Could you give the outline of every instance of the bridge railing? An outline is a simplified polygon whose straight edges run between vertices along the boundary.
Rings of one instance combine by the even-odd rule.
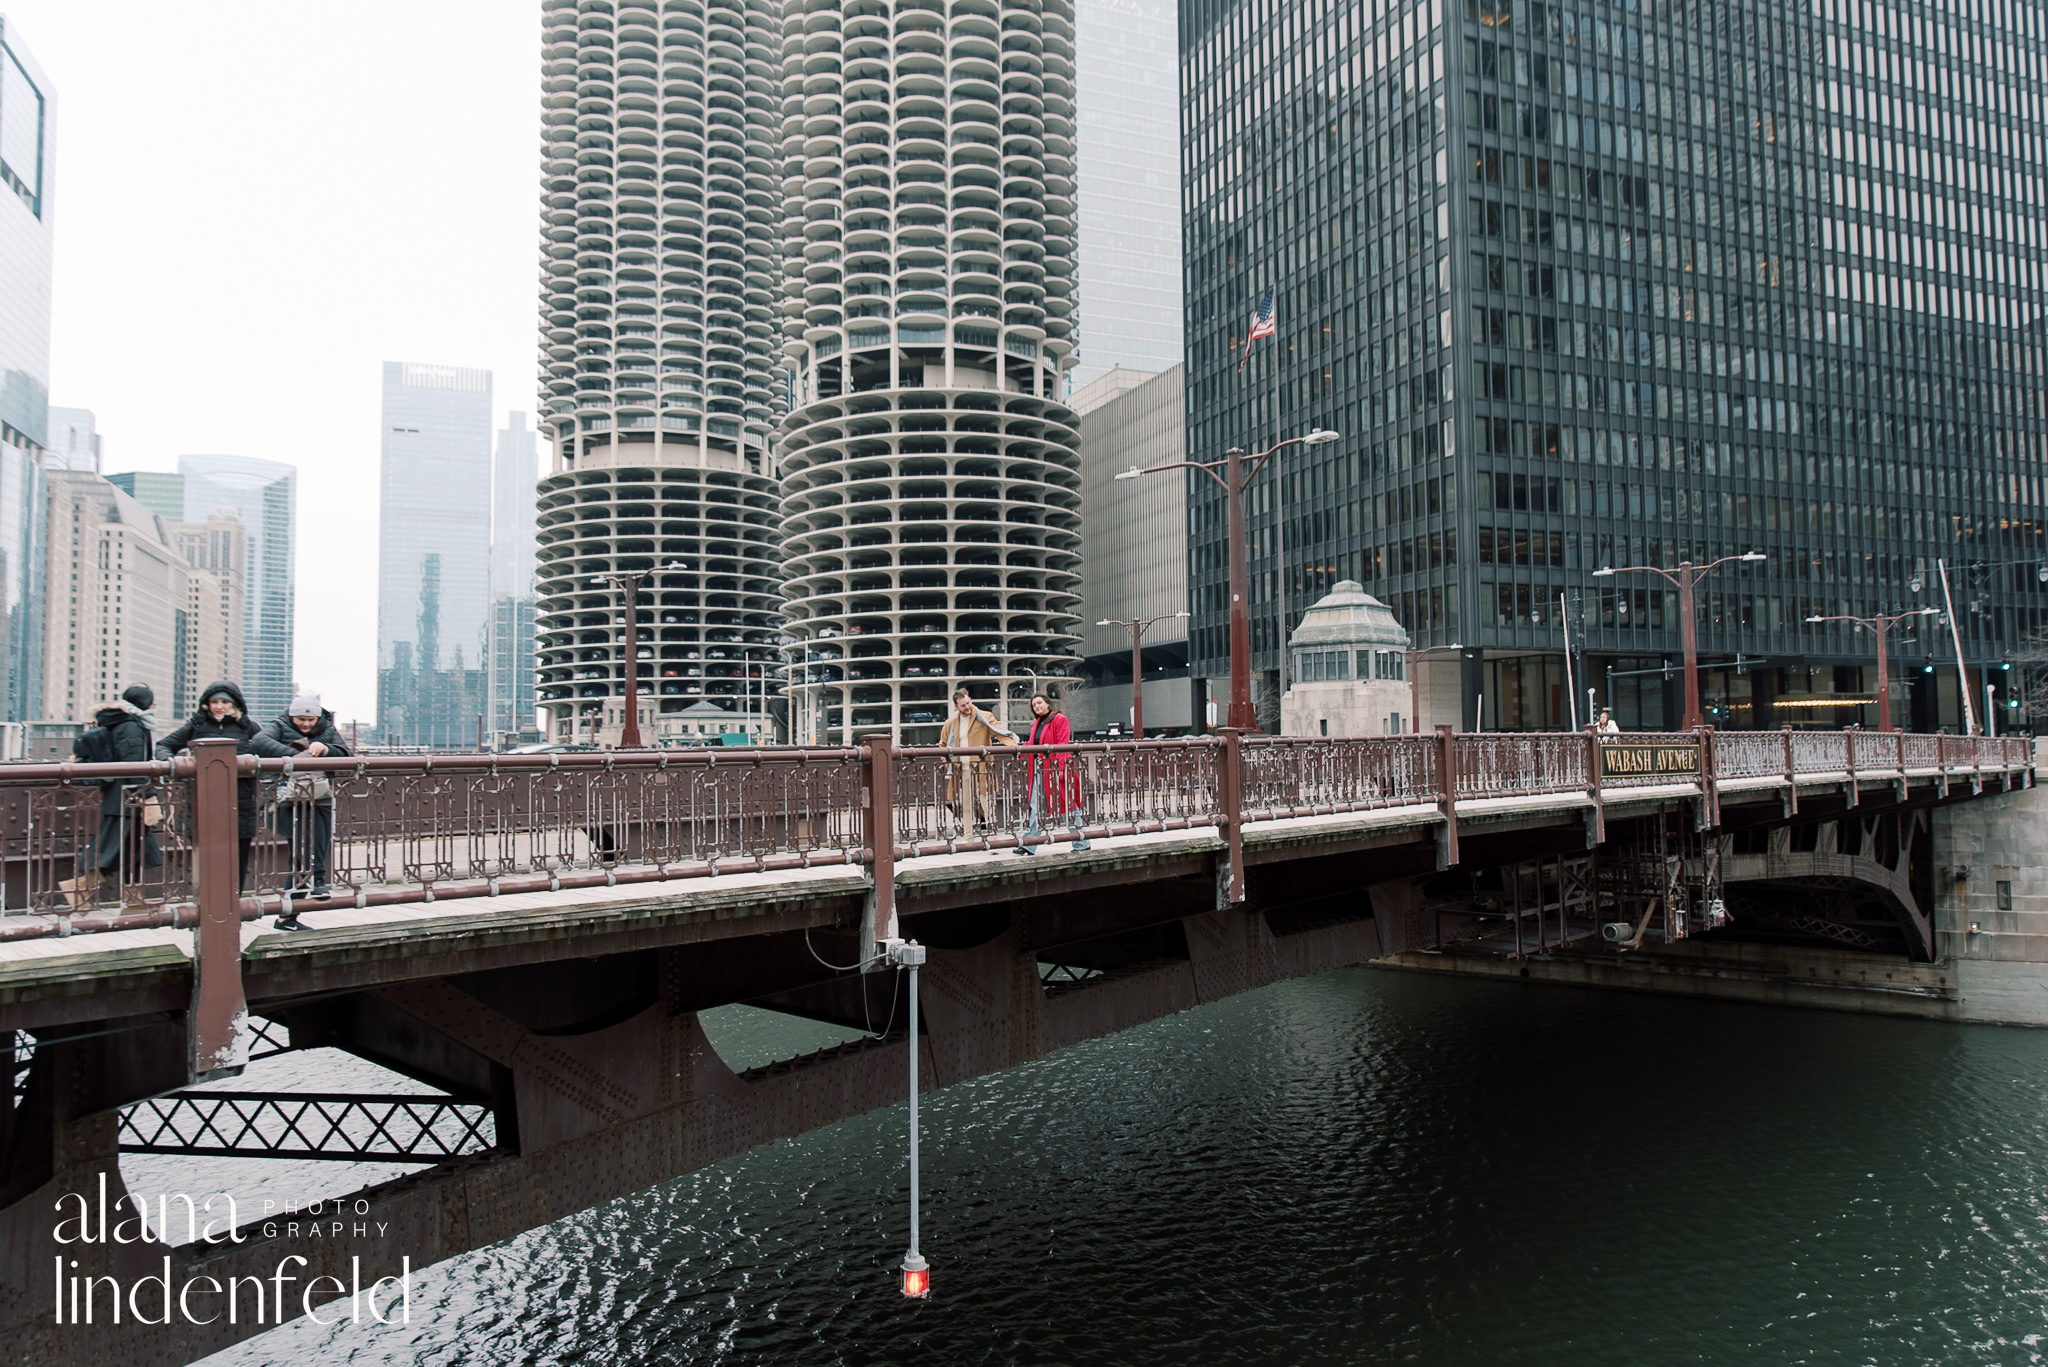
[[[1077,829],[1103,835],[1124,835],[1185,829],[1212,824],[1219,809],[1219,744],[1207,738],[968,749],[909,747],[892,751],[894,822],[898,852],[902,857],[1034,845],[1044,833]]]
[[[1597,735],[1577,733],[1242,739],[1234,768],[1219,737],[965,750],[753,748],[516,756],[414,755],[237,763],[256,800],[244,882],[228,903],[245,918],[284,908],[417,902],[826,865],[873,866],[873,801],[881,793],[891,860],[1090,836],[1118,836],[1446,802],[1441,782],[1446,754],[1458,778],[1448,802],[1697,782],[1702,761],[1715,779],[1834,776],[2012,774],[2032,765],[2031,741],[2015,738],[1787,731]],[[236,804],[200,811],[193,759],[138,765],[19,764],[0,767],[0,939],[193,922],[200,848],[210,839],[234,868]],[[118,792],[118,811],[101,812],[104,792]]]

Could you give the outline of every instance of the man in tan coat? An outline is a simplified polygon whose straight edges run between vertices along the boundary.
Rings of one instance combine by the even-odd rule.
[[[965,688],[960,688],[953,694],[953,712],[942,729],[939,742],[942,747],[978,749],[994,745],[1018,745],[1018,737],[990,713],[976,706]],[[972,755],[952,761],[949,771],[947,801],[953,813],[962,823],[964,833],[972,834],[975,823],[988,824],[987,808],[992,794],[992,770],[979,755]]]

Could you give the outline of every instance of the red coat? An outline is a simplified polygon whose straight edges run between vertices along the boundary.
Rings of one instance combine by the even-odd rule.
[[[1043,795],[1046,815],[1061,814],[1080,803],[1078,767],[1070,766],[1070,754],[1055,754],[1050,756],[1034,755],[1026,757],[1030,767],[1030,783]],[[1071,725],[1063,714],[1053,712],[1042,718],[1035,718],[1027,743],[1033,745],[1056,745],[1071,742]]]

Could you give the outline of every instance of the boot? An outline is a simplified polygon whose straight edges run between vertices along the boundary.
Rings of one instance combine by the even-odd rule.
[[[58,886],[64,908],[68,910],[89,910],[96,905],[96,897],[101,879],[99,871],[95,869],[61,881]]]
[[[130,882],[124,890],[123,903],[125,909],[133,911],[148,911],[147,895],[142,885]]]

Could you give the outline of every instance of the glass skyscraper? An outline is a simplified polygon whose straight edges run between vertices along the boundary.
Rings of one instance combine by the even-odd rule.
[[[1677,723],[1678,595],[1647,573],[1591,578],[1601,566],[1678,565],[1756,549],[1766,561],[1725,567],[1702,585],[1698,617],[1710,722],[1727,727],[1872,721],[1870,636],[1804,618],[1945,603],[1938,568],[1945,561],[1970,690],[2042,621],[2044,536],[2043,10],[2026,4],[1552,4],[1526,0],[1441,0],[1369,9],[1250,0],[1187,0],[1181,11],[1188,261],[1190,448],[1206,456],[1326,426],[1346,440],[1286,454],[1254,498],[1255,654],[1273,667],[1280,592],[1289,622],[1339,578],[1361,579],[1425,645],[1457,642],[1464,725],[1534,729],[1568,722],[1563,629],[1571,627],[1579,695],[1590,682],[1640,726]],[[1197,664],[1214,675],[1225,669],[1221,501],[1190,485]],[[1951,631],[1928,620],[1900,649],[1916,725],[1961,721]],[[1255,296],[1278,288],[1278,333],[1238,367]]]
[[[0,611],[5,611],[6,650],[0,720],[31,720],[40,714],[45,495],[41,459],[48,442],[48,399],[54,202],[54,95],[11,21],[0,15]]]
[[[225,506],[239,518],[248,535],[244,607],[243,685],[245,696],[257,719],[265,722],[281,714],[289,703],[293,687],[295,563],[296,469],[291,465],[261,459],[227,455],[181,456],[178,469],[184,484],[184,522],[205,524],[214,510]]]
[[[491,731],[520,734],[534,729],[537,704],[534,641],[535,498],[538,475],[537,440],[523,413],[513,412],[497,434],[492,493],[488,707]]]
[[[1071,382],[1076,391],[1110,369],[1121,367],[1155,373],[1170,369],[1183,360],[1179,109],[1174,0],[1075,0],[1078,261],[1078,355]]]
[[[492,547],[492,377],[488,370],[388,361],[383,365],[378,600],[378,729],[386,743],[450,748],[475,746],[480,717],[486,712],[485,679],[490,618]]]

